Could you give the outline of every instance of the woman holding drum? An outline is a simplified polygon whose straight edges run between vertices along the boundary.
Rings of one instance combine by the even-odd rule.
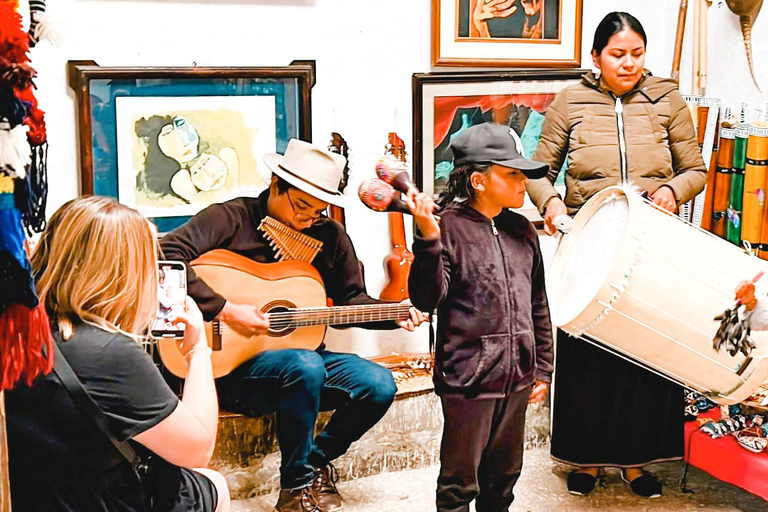
[[[555,234],[554,219],[564,214],[574,215],[594,194],[609,186],[626,183],[648,192],[651,201],[670,212],[691,199],[706,185],[706,170],[699,151],[690,114],[674,81],[653,77],[644,68],[647,37],[639,21],[627,13],[614,12],[607,15],[597,27],[592,50],[593,62],[598,71],[587,73],[579,83],[560,92],[548,109],[535,159],[549,164],[551,171],[547,177],[529,181],[528,192],[545,217],[545,232]],[[661,483],[641,468],[647,464],[681,459],[683,455],[683,393],[679,386],[590,344],[559,330],[557,340],[552,435],[552,458],[577,467],[568,477],[569,492],[585,495],[594,489],[601,467],[618,467],[634,493],[646,497],[661,496]],[[560,197],[553,185],[567,157],[565,198]]]

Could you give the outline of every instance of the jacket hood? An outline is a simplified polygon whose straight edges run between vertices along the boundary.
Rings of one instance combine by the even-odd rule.
[[[677,84],[671,80],[653,76],[648,70],[644,70],[644,75],[627,94],[623,96],[629,96],[637,92],[643,94],[650,102],[655,103],[672,91],[678,88]],[[591,88],[603,93],[609,93],[601,85],[599,80],[591,70],[582,77],[581,83]]]

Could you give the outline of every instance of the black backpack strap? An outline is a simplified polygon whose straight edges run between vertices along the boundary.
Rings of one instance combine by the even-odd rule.
[[[135,471],[138,467],[141,460],[131,446],[126,442],[117,440],[111,433],[108,427],[108,420],[100,408],[87,392],[66,360],[56,342],[54,342],[55,365],[53,371],[72,399],[82,412],[94,422],[99,430],[104,434],[131,465]]]

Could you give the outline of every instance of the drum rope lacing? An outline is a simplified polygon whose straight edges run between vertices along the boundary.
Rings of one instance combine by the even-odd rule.
[[[631,263],[620,284],[608,283],[616,292],[607,303],[603,301],[597,301],[604,309],[596,318],[582,329],[578,330],[571,330],[570,334],[582,338],[587,334],[594,337],[590,332],[594,329],[613,311],[643,328],[655,333],[727,370],[736,374],[740,371],[745,361],[740,362],[735,368],[728,366],[661,332],[651,326],[633,318],[614,308],[613,305],[623,296],[629,297],[642,303],[652,309],[681,324],[692,331],[709,339],[709,335],[701,330],[672,316],[666,312],[635,295],[627,291],[629,281],[639,257],[640,251],[636,251],[635,257]],[[637,247],[658,254],[672,262],[676,262],[675,258],[669,258],[668,254],[649,244],[642,244]],[[661,211],[709,235],[715,236],[701,228],[674,215],[663,209],[657,208]],[[710,264],[711,260],[700,257],[698,253],[692,251],[689,256],[706,264]],[[743,347],[752,342],[740,336],[739,349],[731,353],[732,357]],[[604,200],[603,205],[622,198],[621,194],[612,194]],[[738,276],[724,268],[717,267],[717,271],[732,275],[736,280]],[[642,232],[631,235],[639,242],[642,240]],[[674,264],[684,270],[690,270],[689,266]],[[709,283],[716,289],[721,288],[713,281]],[[753,359],[761,359],[768,356],[758,356]],[[645,199],[648,204],[656,206],[651,202]],[[746,352],[742,351],[746,357],[750,348]],[[741,381],[745,381],[744,377],[740,377]]]

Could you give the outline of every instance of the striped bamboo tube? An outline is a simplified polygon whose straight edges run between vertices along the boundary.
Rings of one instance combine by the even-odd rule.
[[[750,243],[754,249],[762,250],[763,231],[764,219],[766,208],[765,194],[768,175],[768,125],[761,124],[751,124],[749,128],[749,138],[747,143],[743,201],[742,228],[742,240]]]
[[[735,134],[730,197],[727,214],[726,237],[727,240],[737,245],[741,244],[741,237],[744,182],[745,174],[747,141],[749,136],[748,125],[744,124],[738,124],[735,129]]]
[[[711,231],[722,238],[726,238],[727,218],[727,211],[729,204],[733,163],[734,146],[735,138],[735,129],[725,126],[720,128],[720,138],[716,162],[715,174],[713,190],[712,194],[713,198],[713,211],[712,216]]]

